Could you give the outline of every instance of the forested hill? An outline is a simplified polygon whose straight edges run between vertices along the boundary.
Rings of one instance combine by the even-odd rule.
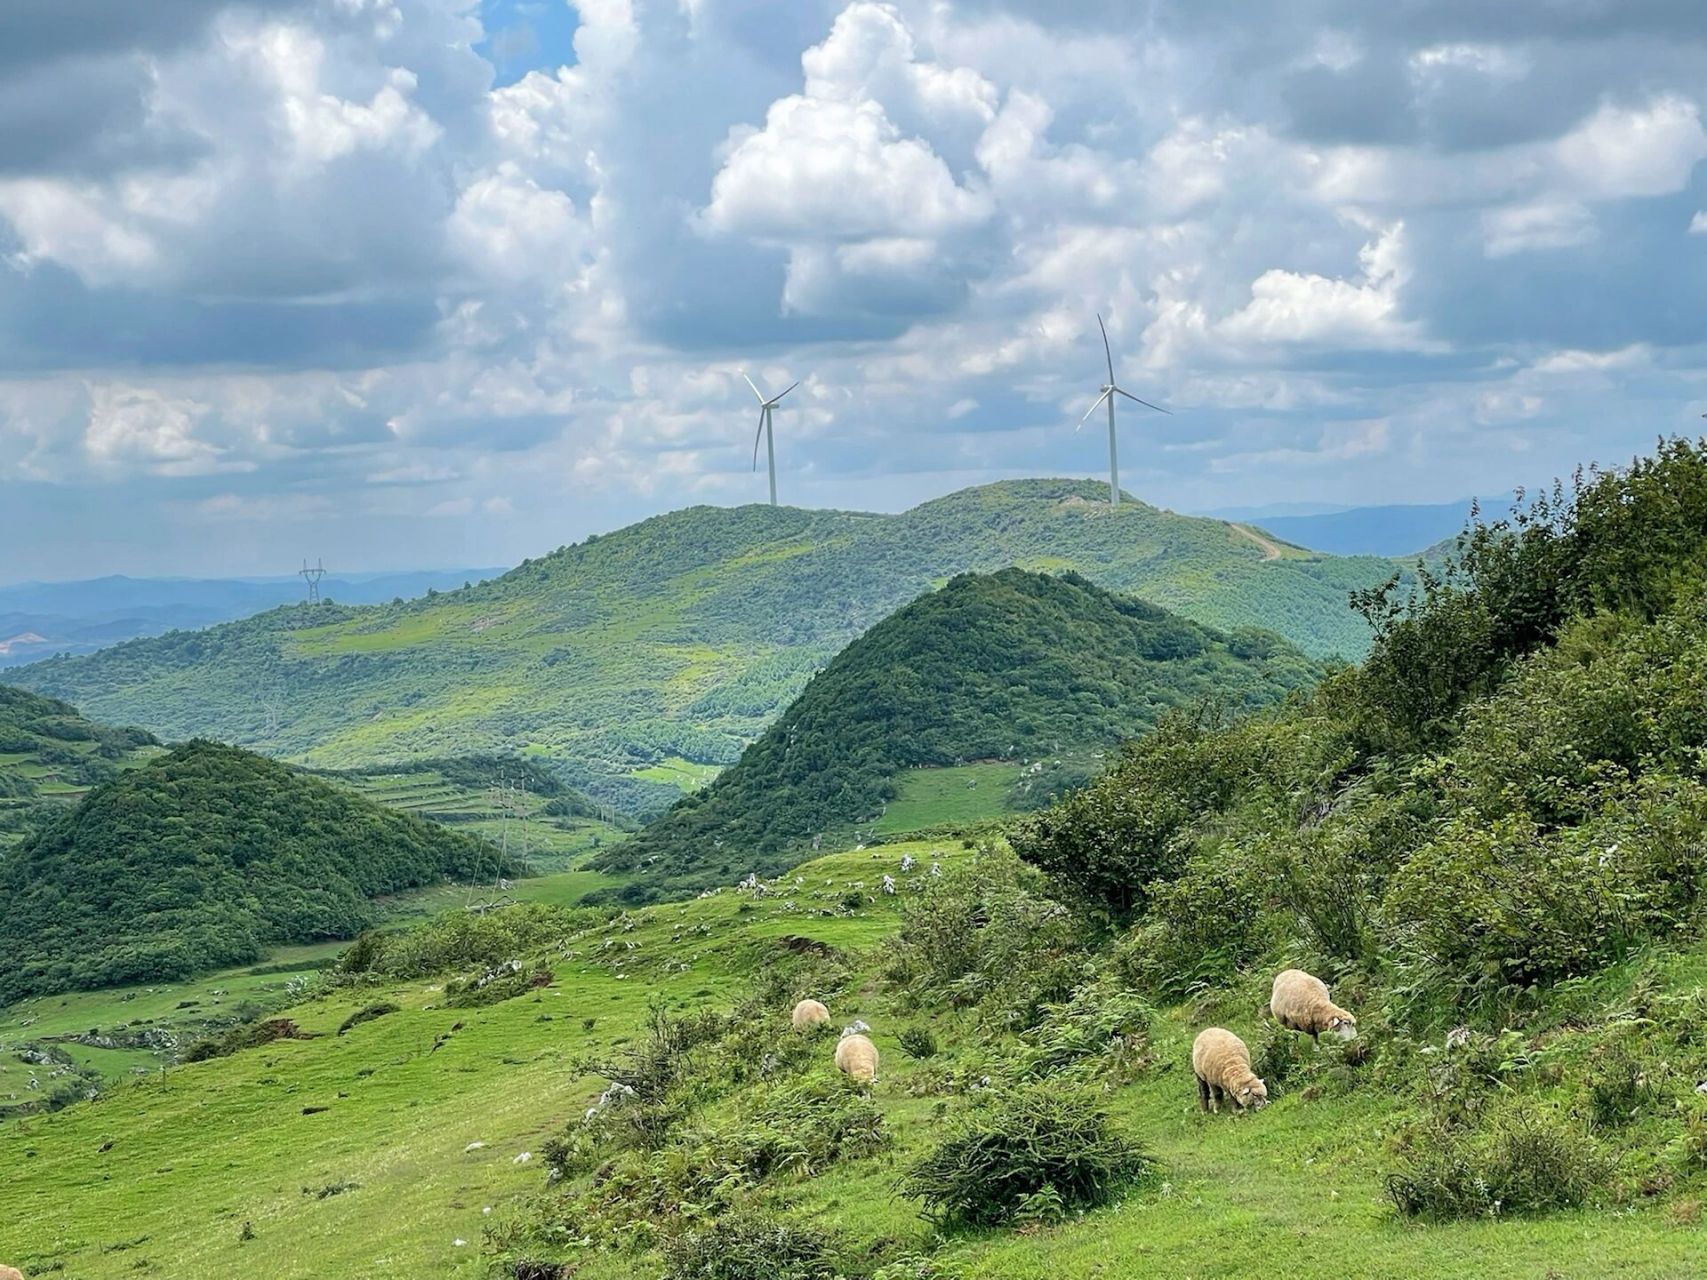
[[[739,759],[704,791],[686,798],[636,837],[602,856],[606,868],[639,874],[632,896],[774,872],[801,857],[813,837],[873,816],[896,792],[896,777],[905,769],[985,759],[1036,760],[1080,745],[1111,745],[1146,732],[1168,709],[1213,700],[1235,711],[1274,702],[1321,674],[1313,662],[1274,634],[1247,628],[1224,635],[1139,600],[1108,593],[1077,575],[1049,576],[1008,568],[990,575],[965,574],[908,605],[849,645]]]
[[[0,685],[0,849],[15,841],[40,806],[54,803],[71,804],[97,783],[116,777],[121,770],[139,762],[158,747],[155,738],[143,729],[106,726],[85,718],[74,706],[21,689]]]
[[[689,508],[536,559],[491,582],[392,606],[281,609],[242,622],[123,644],[88,657],[50,660],[15,672],[18,683],[70,700],[108,721],[137,722],[172,740],[201,734],[328,768],[526,748],[579,766],[571,780],[588,787],[671,755],[727,764],[843,645],[898,607],[958,573],[1007,567],[1082,572],[1107,589],[1134,593],[1216,629],[1268,626],[1314,656],[1362,654],[1368,629],[1345,605],[1348,592],[1386,579],[1389,562],[1307,554],[1222,521],[1178,516],[1132,500],[1110,509],[1100,483],[1027,479],[965,490],[894,516],[765,507]],[[643,798],[606,790],[600,796],[634,808]]]
[[[495,851],[483,842],[365,800],[347,790],[238,749],[198,741],[186,744],[96,789],[0,858],[0,1004],[45,992],[181,978],[198,972],[258,960],[271,945],[353,936],[376,919],[372,897],[453,877],[496,874]]]

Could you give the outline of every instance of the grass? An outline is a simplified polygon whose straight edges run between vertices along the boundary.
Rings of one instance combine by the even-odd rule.
[[[68,1280],[157,1274],[182,1280],[262,1274],[284,1280],[326,1277],[483,1276],[482,1229],[519,1211],[545,1184],[539,1160],[517,1161],[588,1104],[603,1082],[575,1074],[579,1054],[611,1052],[636,1031],[651,997],[683,1010],[731,1005],[756,961],[783,935],[805,935],[863,955],[871,974],[896,923],[897,900],[876,896],[851,915],[819,912],[860,880],[869,885],[922,844],[834,855],[804,866],[758,902],[733,892],[641,912],[633,929],[605,925],[553,957],[554,984],[532,995],[479,1009],[438,1009],[443,978],[333,993],[289,1011],[305,1030],[330,1033],[357,1007],[385,998],[403,1011],[339,1036],[275,1044],[159,1074],[58,1114],[0,1124],[0,1255],[32,1274],[59,1264]],[[1438,1226],[1400,1225],[1379,1198],[1387,1144],[1405,1106],[1373,1085],[1313,1101],[1291,1091],[1256,1116],[1201,1116],[1186,1059],[1196,1024],[1184,1008],[1162,1015],[1151,1035],[1158,1066],[1106,1096],[1115,1118],[1160,1160],[1161,1180],[1117,1207],[1059,1225],[967,1234],[948,1244],[968,1277],[1064,1280],[1122,1277],[1478,1277],[1537,1280],[1549,1274],[1675,1280],[1696,1273],[1700,1229],[1690,1224],[1700,1180],[1618,1209]],[[916,1087],[944,1062],[909,1063],[893,1040],[904,1019],[868,981],[831,1012],[871,1022],[886,1065],[875,1096],[897,1141],[893,1154],[831,1167],[814,1179],[784,1183],[774,1198],[789,1214],[870,1242],[884,1237],[927,1245],[930,1231],[892,1191],[895,1171],[937,1136],[936,1099]],[[576,1280],[612,1280],[655,1273],[635,1257],[587,1254]],[[955,1014],[933,1022],[949,1062],[979,1052],[974,1029]],[[1249,1035],[1255,1012],[1233,999],[1206,1013]],[[53,1016],[71,1025],[110,996],[69,998]],[[183,989],[132,1000],[129,1009],[164,1012]],[[1666,981],[1699,979],[1705,957],[1698,947]],[[605,959],[601,939],[623,939]]]
[[[697,763],[674,755],[645,768],[634,771],[633,776],[644,780],[663,783],[677,787],[684,793],[691,793],[709,784],[723,770],[721,765]]]
[[[953,824],[970,825],[1000,816],[1008,810],[1008,792],[1023,774],[1022,764],[989,762],[953,767],[909,770],[899,776],[899,793],[872,828],[874,834],[893,835]]]

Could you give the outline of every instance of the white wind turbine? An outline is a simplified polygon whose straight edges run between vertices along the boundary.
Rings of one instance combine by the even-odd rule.
[[[773,411],[785,396],[801,384],[798,380],[776,396],[767,399],[748,376],[743,372],[743,376],[759,401],[760,413],[758,431],[755,436],[753,469],[756,470],[758,446],[760,437],[764,438],[766,446],[769,478],[769,493],[770,505],[777,506],[776,479],[772,417]]]
[[[1108,369],[1108,382],[1101,387],[1099,396],[1074,430],[1079,430],[1105,401],[1107,402],[1110,485],[1110,506],[1118,506],[1120,499],[1115,418],[1115,396],[1120,395],[1161,413],[1171,412],[1133,395],[1116,384],[1111,351],[1100,312],[1097,317],[1103,340]]]

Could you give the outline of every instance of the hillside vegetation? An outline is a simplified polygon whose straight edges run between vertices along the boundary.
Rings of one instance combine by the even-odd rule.
[[[528,562],[493,582],[387,606],[282,609],[229,625],[119,645],[88,657],[49,660],[16,672],[19,684],[73,701],[101,719],[139,722],[169,739],[203,735],[329,768],[529,749],[571,767],[568,781],[634,814],[661,811],[680,794],[666,783],[633,776],[667,757],[728,764],[846,643],[906,602],[959,573],[1008,567],[1082,572],[1106,589],[1133,593],[1218,630],[1260,626],[1279,632],[1312,656],[1359,656],[1369,640],[1366,624],[1343,608],[1347,593],[1385,579],[1386,561],[1340,559],[1269,546],[1224,522],[1178,516],[1132,501],[1110,509],[1093,482],[1033,479],[967,490],[893,516],[757,506],[676,511]]]
[[[186,744],[92,790],[75,808],[58,814],[0,859],[0,1005],[32,994],[184,977],[207,969],[254,962],[272,945],[351,937],[376,919],[373,897],[450,878],[496,874],[496,851],[484,842],[372,803],[349,791],[240,750],[200,741]]]
[[[69,704],[0,684],[0,850],[20,839],[27,823],[44,812],[42,805],[75,803],[91,787],[142,761],[158,746],[152,735],[142,729],[113,727],[90,720]]]
[[[801,858],[815,836],[845,834],[857,821],[875,821],[898,794],[902,771],[1000,759],[1024,765],[1092,746],[1112,747],[1153,727],[1168,710],[1209,700],[1239,710],[1270,704],[1319,677],[1320,669],[1276,635],[1247,628],[1227,636],[1143,602],[1104,591],[1074,573],[1056,577],[1007,568],[990,575],[963,574],[880,622],[836,657],[728,771],[701,792],[686,797],[638,836],[601,854],[599,866],[639,874],[624,895],[641,901],[666,889],[730,882],[751,871],[768,875]]]

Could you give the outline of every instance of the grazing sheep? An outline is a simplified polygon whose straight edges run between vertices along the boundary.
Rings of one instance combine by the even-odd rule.
[[[1346,1041],[1356,1038],[1357,1030],[1356,1017],[1332,1002],[1327,985],[1301,969],[1288,969],[1274,979],[1269,1011],[1283,1028],[1308,1034],[1319,1046],[1319,1035],[1326,1032]]]
[[[829,1011],[824,1004],[816,1000],[803,999],[794,1007],[791,1017],[792,1027],[797,1030],[810,1029],[829,1023]]]
[[[1218,1112],[1220,1103],[1229,1096],[1240,1109],[1257,1109],[1268,1103],[1266,1085],[1252,1072],[1248,1048],[1236,1035],[1222,1028],[1207,1028],[1195,1038],[1192,1053],[1192,1064],[1198,1087],[1200,1109]]]
[[[836,1067],[856,1082],[868,1084],[875,1082],[879,1064],[879,1054],[876,1046],[866,1035],[855,1032],[845,1034],[838,1043],[834,1057]]]
[[[0,1265],[0,1280],[25,1280],[23,1273],[9,1266],[4,1265]]]

